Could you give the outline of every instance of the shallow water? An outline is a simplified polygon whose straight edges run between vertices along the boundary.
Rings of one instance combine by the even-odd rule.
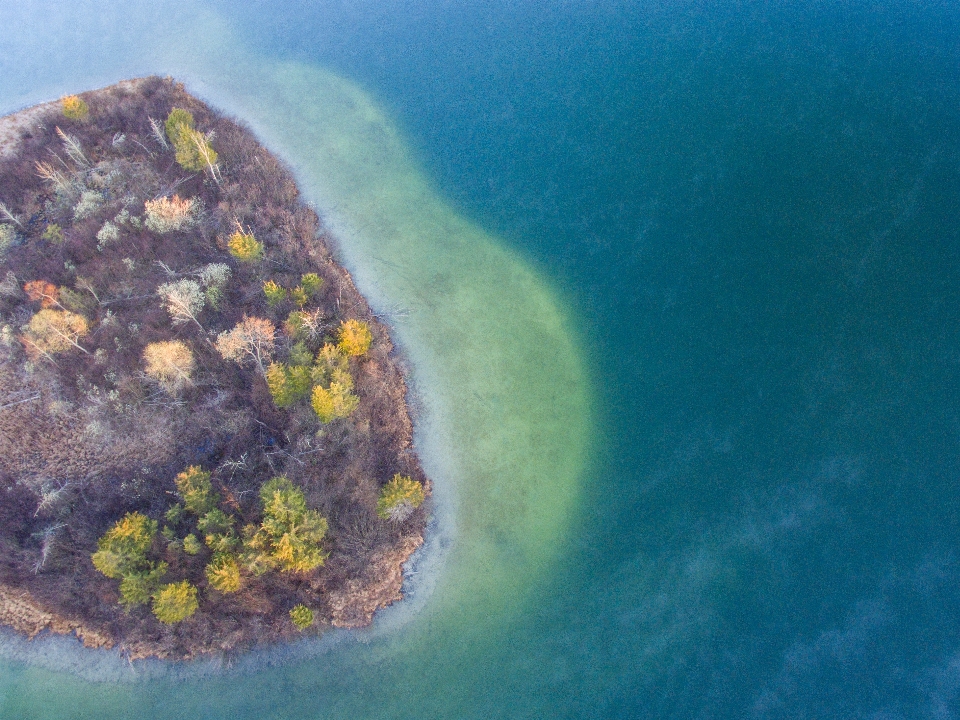
[[[438,503],[430,546],[410,575],[413,597],[382,616],[373,629],[247,656],[233,666],[134,664],[59,643],[2,643],[0,714],[4,717],[790,717],[952,718],[960,714],[960,504],[957,497],[960,318],[957,209],[960,205],[960,8],[954,3],[721,3],[262,2],[137,4],[133,13],[100,3],[62,9],[35,1],[0,10],[0,25],[19,29],[0,38],[0,111],[144,72],[175,73],[200,95],[244,119],[295,168],[307,196],[342,238],[341,255],[362,289],[389,318],[411,365],[418,406],[418,445],[436,485]]]

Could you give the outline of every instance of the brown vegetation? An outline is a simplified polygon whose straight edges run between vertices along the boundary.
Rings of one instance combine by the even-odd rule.
[[[66,116],[55,103],[26,126],[15,155],[0,160],[0,200],[10,215],[0,218],[5,239],[0,264],[0,620],[24,629],[75,630],[99,645],[121,644],[134,656],[188,657],[292,637],[301,630],[366,624],[376,609],[400,597],[401,564],[420,543],[427,511],[408,503],[388,521],[377,514],[382,490],[397,474],[429,488],[413,451],[403,382],[386,332],[330,253],[328,236],[304,204],[288,171],[237,123],[216,114],[170,80],[149,79],[80,96],[88,112]],[[261,488],[270,478],[287,478],[319,548],[282,557],[288,541],[265,530]],[[157,524],[141,562],[110,579],[93,565],[111,569],[102,538],[133,512]],[[263,574],[217,545],[226,536],[201,532],[216,512],[250,531],[246,546],[263,552]],[[178,478],[194,468],[211,479],[206,514],[170,510],[187,501]],[[185,112],[172,136],[162,125],[176,107]]]

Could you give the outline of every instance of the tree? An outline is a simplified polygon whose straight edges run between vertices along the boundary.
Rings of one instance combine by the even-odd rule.
[[[339,346],[342,351],[349,356],[361,356],[366,354],[372,342],[372,334],[367,323],[362,321],[352,319],[341,323],[339,334]]]
[[[91,353],[78,344],[78,340],[86,336],[90,332],[87,320],[81,315],[68,311],[45,308],[36,313],[31,319],[22,338],[28,352],[49,355],[66,351],[75,346],[87,355]]]
[[[302,275],[301,280],[301,286],[311,299],[316,296],[323,284],[323,280],[317,273],[307,273]]]
[[[314,621],[314,614],[311,609],[302,604],[298,604],[289,611],[289,615],[293,623],[297,629],[303,631],[312,625]]]
[[[219,334],[216,343],[217,349],[225,359],[232,360],[243,366],[252,361],[259,369],[261,374],[265,374],[265,365],[271,358],[274,349],[276,329],[269,319],[244,316],[241,322],[236,325],[233,329]]]
[[[354,412],[359,404],[359,398],[351,392],[350,387],[340,382],[331,382],[328,388],[318,385],[313,388],[311,399],[312,406],[321,422],[326,423],[338,418],[346,418]]]
[[[128,608],[148,603],[158,588],[163,577],[167,573],[168,563],[158,562],[149,569],[137,572],[132,572],[122,576],[120,584],[120,603]]]
[[[272,363],[266,370],[265,377],[268,388],[275,403],[278,408],[284,408],[289,407],[310,394],[312,384],[310,367]]]
[[[174,325],[182,324],[192,320],[200,329],[203,329],[196,317],[202,309],[205,303],[205,297],[198,282],[187,279],[160,285],[157,291],[164,302]]]
[[[218,157],[208,138],[194,127],[194,118],[190,112],[180,108],[173,108],[170,113],[165,123],[165,130],[174,148],[176,161],[185,169],[196,172],[208,169],[213,177],[217,179],[216,165]]]
[[[60,306],[59,299],[59,292],[56,286],[48,281],[39,280],[27,282],[24,286],[24,290],[30,300],[35,301],[39,300],[41,304],[41,308],[51,308],[55,306]]]
[[[272,479],[261,487],[260,494],[263,510],[263,521],[247,542],[247,563],[253,572],[260,574],[270,569],[276,569],[287,572],[308,572],[322,565],[327,556],[320,546],[328,528],[327,521],[318,512],[307,507],[303,491],[295,486],[288,478],[281,476]]]
[[[143,355],[146,366],[145,373],[158,381],[161,386],[169,392],[176,392],[189,382],[195,365],[193,353],[183,341],[175,340],[150,343],[145,347]]]
[[[133,512],[126,515],[114,524],[98,541],[98,551],[92,554],[92,561],[97,570],[106,576],[114,579],[129,575],[152,570],[155,566],[147,559],[147,554],[151,547],[157,531],[157,523],[138,512]]]
[[[176,194],[171,197],[162,197],[145,202],[145,225],[149,230],[162,234],[185,229],[191,227],[196,221],[199,208],[197,201],[193,198],[182,199]]]
[[[418,507],[424,502],[425,497],[423,486],[408,476],[403,476],[398,473],[381,490],[377,505],[377,513],[381,518],[398,522],[406,519]]]
[[[319,339],[322,333],[323,314],[319,308],[311,310],[298,310],[290,313],[283,326],[284,333],[298,341],[313,342]]]
[[[175,477],[175,484],[178,492],[183,499],[183,504],[186,510],[198,517],[204,516],[216,507],[219,497],[212,489],[211,474],[198,466],[190,466]]]
[[[287,290],[272,280],[268,280],[263,283],[263,290],[269,307],[275,307],[284,302],[287,298]]]
[[[244,262],[253,262],[259,260],[263,257],[263,245],[257,240],[253,234],[244,233],[239,229],[230,236],[228,243],[228,251],[237,259]]]
[[[227,594],[234,593],[240,590],[242,586],[242,578],[239,564],[234,556],[230,554],[215,554],[205,571],[210,586],[222,593]]]
[[[89,115],[89,107],[87,103],[76,95],[72,95],[61,98],[61,108],[64,116],[70,119],[81,121],[86,120]]]
[[[186,580],[178,582],[167,584],[154,595],[153,612],[157,619],[166,624],[174,624],[182,621],[193,615],[199,607],[197,596],[197,588]]]

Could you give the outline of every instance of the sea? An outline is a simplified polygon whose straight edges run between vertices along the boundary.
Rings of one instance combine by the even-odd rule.
[[[435,487],[426,542],[405,570],[406,599],[379,613],[373,625],[229,657],[182,663],[129,660],[120,652],[85,649],[74,639],[0,632],[0,719],[317,719],[947,719],[960,717],[960,7],[958,0],[103,0],[0,0],[0,114],[144,74],[172,75],[196,95],[246,124],[292,168],[307,201],[337,237],[336,254],[391,329],[408,374],[417,448]]]

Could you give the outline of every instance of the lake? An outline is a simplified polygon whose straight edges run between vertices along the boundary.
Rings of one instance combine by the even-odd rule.
[[[137,663],[63,639],[0,637],[0,718],[954,718],[960,715],[960,5],[954,2],[537,2],[394,0],[76,2],[6,1],[0,11],[0,114],[141,74],[174,75],[202,98],[245,122],[294,169],[306,197],[341,241],[337,253],[393,332],[409,366],[419,450],[435,486],[434,515],[426,545],[407,572],[408,599],[380,614],[372,628],[255,652],[226,662]]]

